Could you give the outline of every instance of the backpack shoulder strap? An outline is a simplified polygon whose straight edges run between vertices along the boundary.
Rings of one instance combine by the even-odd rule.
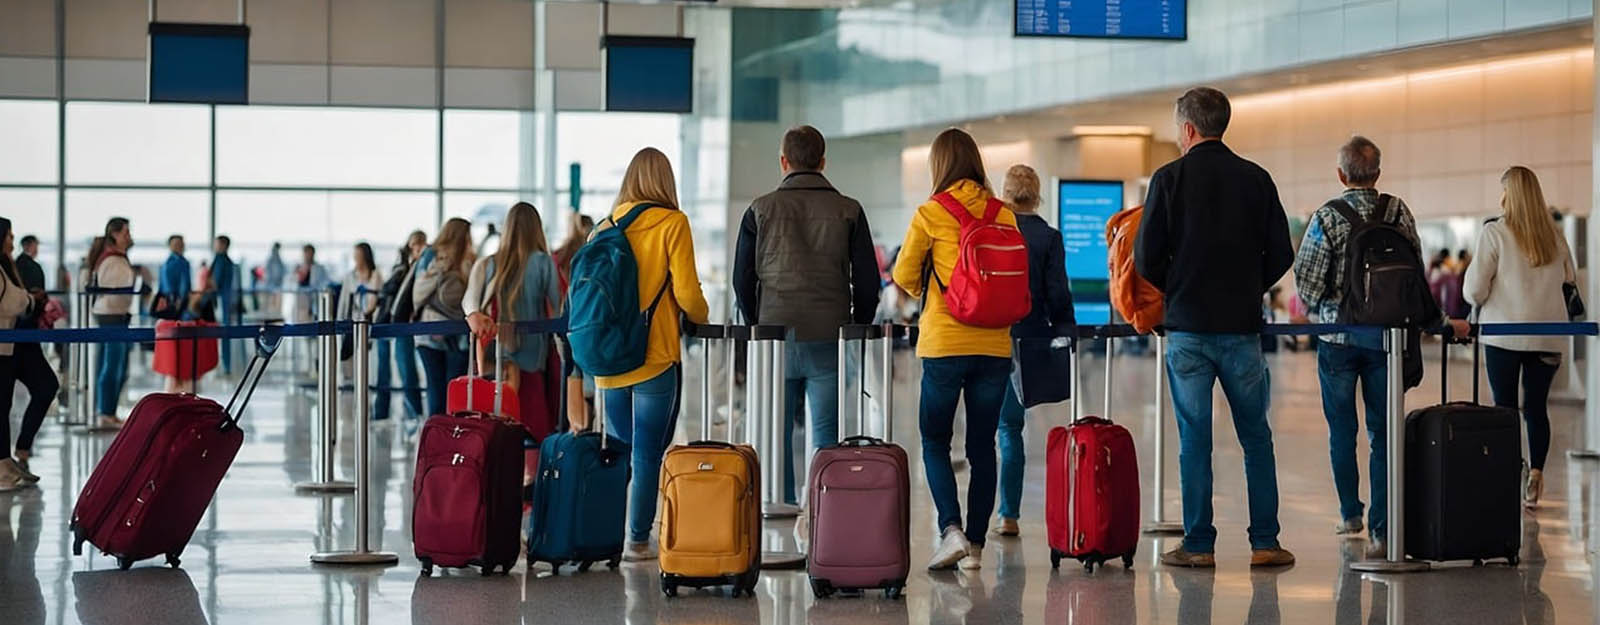
[[[1352,228],[1360,225],[1366,221],[1349,203],[1341,198],[1334,198],[1325,205],[1331,208],[1351,225]]]
[[[993,223],[997,218],[1000,212],[1004,207],[1004,202],[991,196],[986,203],[985,213],[982,219],[983,223]]]
[[[1391,220],[1390,216],[1391,210],[1394,209],[1394,197],[1385,193],[1381,193],[1377,198],[1375,207],[1374,220],[1380,220],[1384,223],[1392,225],[1398,225],[1400,221],[1399,210],[1393,210],[1393,216]]]
[[[941,192],[931,197],[950,213],[958,222],[963,227],[974,219],[968,211],[965,205],[955,198],[948,192]]]
[[[651,208],[665,208],[659,204],[647,202],[643,202],[635,206],[619,220],[612,221],[614,226],[624,230],[630,226],[635,221],[647,210]]]

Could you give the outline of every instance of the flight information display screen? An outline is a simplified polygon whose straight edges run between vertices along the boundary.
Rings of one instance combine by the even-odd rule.
[[[1022,36],[1044,36],[1183,40],[1187,37],[1186,0],[1016,0],[1014,35]]]
[[[1068,277],[1074,280],[1105,280],[1109,279],[1108,249],[1105,237],[1105,228],[1110,217],[1123,209],[1124,184],[1120,181],[1084,180],[1061,180],[1058,184],[1058,226],[1064,245]]]

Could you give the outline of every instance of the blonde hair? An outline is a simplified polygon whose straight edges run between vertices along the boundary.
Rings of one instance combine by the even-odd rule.
[[[1040,180],[1035,170],[1027,165],[1018,164],[1010,167],[1006,174],[1003,186],[1002,197],[1008,207],[1015,211],[1024,212],[1032,212],[1037,209],[1041,201],[1040,192]]]
[[[652,147],[647,147],[636,153],[626,170],[616,202],[618,206],[642,202],[652,203],[676,210],[679,209],[674,176],[670,162],[664,153]]]
[[[452,218],[446,221],[431,246],[435,250],[436,262],[444,263],[442,270],[464,276],[466,267],[470,266],[474,259],[471,241],[471,225],[467,220],[460,218]]]
[[[1559,253],[1559,234],[1546,204],[1539,181],[1533,171],[1523,166],[1512,166],[1502,175],[1501,180],[1504,191],[1504,222],[1529,263],[1534,267],[1540,267],[1557,260]]]
[[[493,256],[495,275],[491,278],[488,291],[499,297],[501,320],[515,320],[515,307],[522,297],[526,269],[529,258],[536,252],[548,253],[548,246],[541,219],[535,207],[526,202],[518,202],[508,210],[503,238],[499,249]],[[550,302],[551,306],[555,306],[557,302]],[[530,314],[538,315],[533,310]]]
[[[946,190],[962,180],[971,180],[986,191],[992,192],[985,173],[980,150],[971,135],[957,128],[950,128],[938,134],[931,146],[929,157],[930,172],[934,181],[932,193],[936,194]]]

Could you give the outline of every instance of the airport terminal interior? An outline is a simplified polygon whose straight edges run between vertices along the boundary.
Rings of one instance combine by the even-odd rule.
[[[978,569],[926,570],[941,538],[922,457],[922,363],[906,337],[840,356],[839,435],[873,435],[905,448],[909,465],[909,571],[899,598],[876,591],[819,596],[807,572],[809,510],[780,506],[781,405],[809,399],[770,381],[779,366],[753,342],[683,338],[671,440],[751,442],[760,457],[760,571],[748,598],[714,588],[663,593],[661,559],[559,567],[521,557],[505,576],[425,564],[414,543],[426,405],[408,398],[429,362],[399,362],[401,324],[344,324],[411,253],[412,231],[434,243],[451,219],[470,221],[468,246],[484,257],[498,251],[519,201],[533,205],[554,254],[582,246],[582,224],[610,216],[636,151],[653,146],[669,161],[712,326],[739,325],[735,269],[741,225],[754,201],[786,182],[779,158],[786,130],[808,124],[827,138],[823,175],[860,205],[872,238],[883,296],[874,323],[915,324],[923,303],[892,284],[890,268],[937,180],[935,138],[952,126],[971,135],[996,193],[1014,164],[1038,171],[1040,217],[1059,230],[1079,326],[1115,326],[1106,221],[1145,202],[1154,172],[1186,153],[1174,101],[1194,86],[1221,89],[1232,105],[1223,143],[1270,174],[1297,247],[1318,208],[1341,192],[1339,147],[1358,134],[1382,148],[1380,191],[1405,199],[1431,275],[1459,285],[1490,219],[1502,215],[1502,174],[1515,165],[1532,169],[1574,261],[1572,287],[1590,303],[1600,301],[1600,222],[1595,222],[1595,0],[0,0],[0,210],[21,254],[43,267],[40,331],[0,331],[0,344],[42,342],[42,364],[61,380],[27,460],[38,483],[0,491],[0,625],[132,623],[565,623],[1600,624],[1600,368],[1592,323],[1563,324],[1549,401],[1550,443],[1538,505],[1521,506],[1517,553],[1429,563],[1424,571],[1382,570],[1365,533],[1342,535],[1314,340],[1291,327],[1307,320],[1291,271],[1262,297],[1263,320],[1287,333],[1262,337],[1283,546],[1297,557],[1292,566],[1252,567],[1243,453],[1220,385],[1214,397],[1215,569],[1167,566],[1160,555],[1183,545],[1178,426],[1157,337],[1082,338],[1060,381],[1075,398],[1027,410],[1019,536],[988,536]],[[284,337],[237,421],[243,442],[178,560],[123,560],[93,540],[76,549],[75,514],[120,435],[101,415],[128,418],[141,398],[173,387],[174,344],[207,348],[212,364],[191,390],[224,403],[243,386],[257,329],[285,324]],[[1088,414],[1106,416],[1131,433],[1137,464],[1137,551],[1090,570],[1070,558],[1053,567],[1047,512],[1050,432]],[[1471,347],[1422,338],[1423,381],[1396,400],[1409,412],[1446,401],[1490,401],[1489,377]],[[154,341],[175,260],[186,291],[214,294],[231,337]],[[128,294],[100,288],[96,238],[131,232],[132,327],[108,327],[97,303]],[[954,421],[954,470],[964,496],[972,465],[962,409]],[[100,360],[124,348],[130,364],[107,397]],[[19,434],[32,393],[17,383],[5,432]],[[1370,503],[1365,430],[1358,445],[1361,498]],[[801,464],[807,457],[803,424],[790,444]],[[1407,475],[1387,478],[1415,494],[1427,488]],[[352,336],[370,331],[376,349],[354,349]],[[517,523],[524,541],[534,513],[530,501]],[[225,267],[212,249],[218,236],[230,241]],[[592,394],[579,377],[549,385]],[[560,394],[547,407],[585,406]],[[446,339],[417,330],[416,344]]]

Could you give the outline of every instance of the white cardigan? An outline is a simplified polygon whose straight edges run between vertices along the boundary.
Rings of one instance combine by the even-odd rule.
[[[19,317],[27,312],[32,304],[32,300],[27,291],[23,286],[11,280],[4,271],[0,271],[0,329],[10,329],[14,328]],[[0,357],[11,356],[14,348],[13,343],[0,343]],[[4,392],[10,392],[9,388]],[[0,418],[6,418],[3,414]]]
[[[1479,309],[1478,323],[1523,322],[1568,322],[1562,284],[1576,281],[1577,276],[1573,258],[1565,238],[1558,234],[1559,258],[1541,267],[1532,267],[1509,229],[1499,219],[1486,223],[1479,236],[1476,252],[1463,279],[1464,298]],[[1517,351],[1563,352],[1570,340],[1566,337],[1526,336],[1489,336],[1482,339],[1486,345]]]

